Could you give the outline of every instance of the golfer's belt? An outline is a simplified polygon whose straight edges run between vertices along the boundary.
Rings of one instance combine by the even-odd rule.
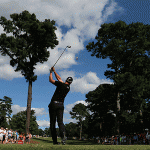
[[[57,103],[62,103],[64,102],[54,101],[52,102]]]

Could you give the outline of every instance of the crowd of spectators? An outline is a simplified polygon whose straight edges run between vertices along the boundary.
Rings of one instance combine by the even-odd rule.
[[[0,143],[3,144],[7,144],[18,143],[19,140],[22,140],[24,144],[24,140],[27,144],[30,144],[30,140],[32,137],[31,133],[27,133],[26,137],[24,134],[18,134],[20,133],[16,130],[17,131],[14,131],[11,129],[6,128],[6,129],[2,127],[0,129]]]
[[[104,137],[104,136],[100,138],[99,136],[97,137],[93,137],[94,140],[98,143],[104,144],[119,145],[126,145],[143,144],[150,145],[150,132],[144,132],[139,134],[135,133],[131,135],[127,135],[123,134],[119,136],[118,135],[110,136],[112,137],[108,136]],[[18,130],[14,131],[11,129],[1,127],[0,130],[0,144],[18,143],[19,140],[22,140],[24,144],[24,140],[27,144],[30,144],[30,140],[32,137],[31,133],[27,133],[26,136],[23,134],[19,134]],[[84,136],[83,138],[82,136],[82,140],[85,140]]]
[[[131,135],[127,135],[123,134],[119,136],[117,135],[109,137],[110,136],[103,137],[99,138],[101,137],[96,137],[95,139],[97,143],[105,144],[120,145],[128,145],[141,144],[150,145],[150,131],[149,133],[143,132],[145,133],[141,133],[139,134],[135,133]]]

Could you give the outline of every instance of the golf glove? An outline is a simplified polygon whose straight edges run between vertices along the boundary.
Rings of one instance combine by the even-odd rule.
[[[52,69],[48,69],[50,70],[50,74],[51,73],[54,71]]]

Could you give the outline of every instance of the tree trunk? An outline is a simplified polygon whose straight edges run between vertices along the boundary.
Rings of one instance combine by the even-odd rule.
[[[100,123],[100,130],[102,130],[102,123]]]
[[[80,139],[81,141],[81,137],[82,129],[82,125],[81,123],[80,134]]]
[[[117,129],[118,135],[120,135],[119,124],[119,120],[120,106],[120,93],[118,91],[117,100],[117,111],[118,117],[116,117],[117,119]]]
[[[31,114],[30,116],[31,112],[31,108],[32,94],[32,81],[29,81],[28,94],[27,107],[27,113],[26,126],[26,133],[29,133],[30,122],[30,118]]]

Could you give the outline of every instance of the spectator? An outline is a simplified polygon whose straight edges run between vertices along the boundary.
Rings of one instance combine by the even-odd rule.
[[[143,143],[146,144],[146,132],[144,132],[143,137]]]
[[[117,145],[119,145],[120,141],[120,137],[118,135],[117,137]]]
[[[18,143],[19,136],[18,131],[14,131],[16,132],[16,143]]]
[[[6,140],[6,131],[7,130],[3,129],[4,133],[3,131],[3,144],[5,144]]]
[[[127,140],[127,136],[125,134],[124,136],[124,144],[126,144]]]
[[[149,143],[148,138],[148,134],[146,134],[146,138],[145,143],[147,146]]]
[[[15,131],[12,131],[12,139],[13,139],[12,143],[15,143],[16,142],[15,138],[16,140],[16,135]]]
[[[2,130],[1,134],[2,132],[2,144],[4,144],[5,136],[4,132],[4,128],[3,127],[1,128]]]
[[[111,140],[111,144],[114,145],[114,136],[112,136]]]
[[[129,145],[131,145],[131,135],[129,133],[129,138],[128,136],[129,141]]]
[[[133,136],[135,135],[131,134],[131,145],[135,144],[134,143],[134,141]]]
[[[13,132],[14,136],[13,134],[14,138],[14,143],[17,143],[17,136],[16,131]]]
[[[5,144],[9,143],[8,142],[8,128],[6,128],[6,139]]]
[[[138,138],[138,144],[140,144],[140,134],[139,133],[137,134]]]
[[[117,134],[115,137],[115,142],[118,146],[117,139]]]
[[[2,144],[3,138],[3,134],[4,130],[3,132],[3,127],[1,127],[0,132],[0,140]]]
[[[115,135],[113,138],[114,141],[113,144],[116,145]]]
[[[150,133],[149,131],[148,138],[149,144],[150,146]]]
[[[122,139],[121,134],[120,137],[120,144],[121,146]]]
[[[20,136],[19,134],[19,139],[22,140],[23,140],[23,137],[22,132]]]
[[[126,140],[128,146],[129,144],[129,137],[130,136],[126,135]]]
[[[27,132],[26,139],[26,144],[30,143],[29,142],[29,134]]]
[[[11,129],[9,129],[8,132],[8,143],[11,141],[12,133]]]
[[[105,136],[105,144],[107,142],[107,138]]]
[[[98,138],[98,141],[96,142],[100,143],[100,137],[98,136],[97,140]]]
[[[31,133],[29,133],[29,143],[30,145],[30,140],[32,137]]]
[[[23,135],[23,144],[26,138],[24,134]]]
[[[143,139],[142,134],[143,133],[139,134],[139,139],[141,145],[143,143]]]
[[[134,142],[134,144],[137,144],[138,140],[138,138],[137,134],[134,134],[133,138]]]

